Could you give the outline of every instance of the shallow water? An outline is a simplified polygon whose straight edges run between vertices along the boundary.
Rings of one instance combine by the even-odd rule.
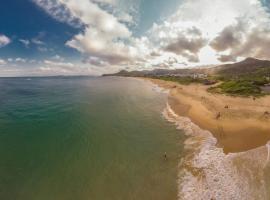
[[[179,173],[179,200],[207,200],[211,199],[234,200],[269,200],[270,184],[269,179],[270,181],[270,150],[269,145],[259,147],[245,152],[225,154],[222,149],[217,147],[217,141],[209,131],[203,130],[192,122],[190,119],[176,115],[168,104],[167,107],[164,111],[164,116],[171,122],[175,124],[177,128],[185,132],[188,137],[185,142],[185,155],[181,163]]]
[[[166,94],[155,91],[152,85],[141,80],[120,78],[60,78],[0,78],[0,199],[7,200],[90,200],[132,200],[168,200],[177,198],[177,180],[178,170],[177,166],[182,153],[183,143],[185,136],[175,129],[174,125],[167,122],[161,114],[166,105]],[[164,162],[163,155],[165,151],[168,156],[168,160]]]

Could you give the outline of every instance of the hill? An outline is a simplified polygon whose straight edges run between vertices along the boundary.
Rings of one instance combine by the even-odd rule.
[[[145,77],[156,78],[169,81],[173,81],[182,84],[199,83],[208,85],[212,85],[218,82],[221,83],[209,88],[209,92],[222,93],[231,95],[244,96],[259,96],[264,95],[269,93],[270,77],[270,61],[266,60],[261,60],[253,58],[248,58],[242,61],[231,64],[220,65],[213,67],[200,67],[181,69],[175,69],[171,70],[167,69],[159,69],[139,71],[131,71],[131,72],[123,70],[117,73],[104,75],[105,76],[115,76],[138,77]]]
[[[266,60],[261,60],[253,58],[249,58],[237,63],[221,65],[213,67],[199,67],[180,69],[172,69],[174,70],[166,69],[156,69],[152,70],[134,71],[130,71],[123,70],[117,73],[113,74],[105,74],[102,76],[129,76],[133,77],[152,76],[193,76],[197,74],[203,74],[211,76],[222,76],[230,78],[236,77],[253,75],[266,76],[270,76],[270,61]]]
[[[266,60],[261,60],[253,58],[248,58],[243,61],[231,64],[222,65],[218,66],[214,69],[214,74],[225,76],[234,77],[254,75],[266,76],[270,76],[270,61]]]

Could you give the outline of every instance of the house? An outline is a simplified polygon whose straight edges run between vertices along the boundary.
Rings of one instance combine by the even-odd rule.
[[[207,78],[207,75],[205,74],[193,74],[193,78],[195,79],[198,78],[203,79]]]

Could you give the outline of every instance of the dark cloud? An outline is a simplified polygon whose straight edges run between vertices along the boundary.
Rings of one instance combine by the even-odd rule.
[[[191,28],[187,30],[187,34],[193,35],[196,36],[201,36],[202,35],[201,31],[197,28],[193,26],[192,28],[191,26]]]
[[[262,59],[270,59],[270,53],[269,49],[270,45],[270,29],[266,27],[258,26],[251,29],[248,24],[243,23],[239,20],[238,24],[231,26],[225,27],[221,33],[214,40],[210,42],[210,46],[218,52],[219,57],[218,59],[223,62],[236,61],[238,57],[254,57]],[[226,54],[221,52],[227,51]]]
[[[214,40],[210,42],[210,46],[217,51],[224,51],[228,49],[232,48],[240,44],[242,39],[242,33],[244,29],[242,23],[238,23],[238,24],[233,26],[229,26],[223,29],[223,30]]]
[[[153,57],[157,57],[161,56],[161,54],[157,52],[154,51],[149,55]]]
[[[232,55],[220,55],[218,58],[219,61],[224,62],[231,62],[231,61],[235,62],[236,61],[236,57]]]
[[[187,54],[185,57],[187,58],[189,62],[198,63],[200,61],[198,55],[196,54]]]
[[[270,53],[269,49],[270,45],[270,29],[256,29],[254,28],[249,35],[248,35],[246,40],[239,47],[234,50],[232,50],[232,55],[239,56],[250,57],[254,57],[264,59],[269,59],[270,57]]]
[[[184,36],[180,36],[175,42],[173,42],[166,47],[165,50],[172,52],[173,52],[180,55],[184,52],[186,52],[186,51],[194,54],[198,53],[201,48],[206,45],[206,40],[202,38],[195,38],[189,39]]]
[[[172,65],[179,62],[178,61],[177,59],[173,57],[169,57],[168,61],[166,62],[170,65]]]
[[[187,38],[186,36],[182,35],[177,39],[177,40],[173,42],[166,46],[164,50],[167,51],[172,52],[178,55],[180,55],[187,58],[190,62],[197,62],[199,61],[198,54],[201,48],[202,48],[206,45],[207,41],[203,38],[201,37]]]

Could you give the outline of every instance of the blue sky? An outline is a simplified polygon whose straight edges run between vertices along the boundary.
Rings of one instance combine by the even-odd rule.
[[[12,58],[19,57],[31,59],[40,59],[52,56],[56,53],[67,57],[72,56],[79,56],[79,54],[76,50],[69,48],[65,47],[65,42],[73,35],[79,32],[80,30],[70,26],[68,24],[62,23],[54,19],[46,13],[40,8],[30,0],[13,0],[11,1],[5,1],[4,6],[0,6],[0,11],[1,15],[0,22],[0,33],[7,35],[12,41],[9,45],[4,48],[0,48],[0,53],[3,58]],[[19,40],[22,39],[31,41],[35,38],[45,43],[47,45],[40,45],[32,43],[27,47]],[[49,51],[44,51],[46,47]],[[42,51],[42,47],[44,50]],[[37,49],[41,48],[40,50]]]
[[[2,58],[21,57],[31,59],[40,59],[49,57],[57,54],[70,59],[80,59],[80,53],[74,49],[65,46],[65,42],[69,40],[74,35],[84,30],[82,28],[71,26],[67,23],[59,22],[46,13],[45,11],[30,0],[13,0],[11,1],[6,1],[3,6],[0,7],[1,18],[0,19],[0,33],[4,34],[9,36],[13,42],[5,48],[0,48],[0,53]],[[150,28],[154,22],[161,20],[162,16],[169,15],[169,12],[175,10],[175,5],[180,4],[175,0],[168,0],[166,3],[162,0],[145,0],[140,3],[140,8],[142,11],[138,14],[141,19],[146,19],[138,21],[137,27],[133,27],[134,31],[134,35],[140,36]],[[27,47],[20,41],[21,39],[30,41],[35,38],[47,44],[45,45],[40,45],[33,43],[29,44]]]
[[[51,0],[6,0],[0,7],[0,76],[55,75],[94,75],[126,69],[180,68],[190,66],[216,64],[237,61],[249,56],[264,59],[270,59],[268,48],[270,44],[269,15],[269,0],[241,0],[237,1],[231,0],[165,0]]]

